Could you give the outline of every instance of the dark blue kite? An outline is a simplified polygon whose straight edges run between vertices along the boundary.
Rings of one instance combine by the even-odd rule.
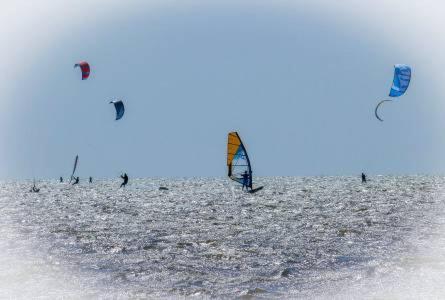
[[[122,101],[118,100],[119,101],[111,101],[110,104],[113,103],[116,110],[116,120],[118,120],[122,118],[124,114],[125,110],[124,105]]]

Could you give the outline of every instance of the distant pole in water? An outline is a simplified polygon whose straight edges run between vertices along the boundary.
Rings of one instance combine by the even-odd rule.
[[[366,183],[367,182],[366,175],[362,172],[361,176],[362,182],[362,183]]]

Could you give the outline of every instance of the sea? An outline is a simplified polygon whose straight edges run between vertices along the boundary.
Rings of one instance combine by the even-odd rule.
[[[74,186],[54,180],[38,181],[39,193],[30,193],[32,181],[0,181],[0,299],[175,299],[180,298],[215,299],[445,299],[445,233],[444,176],[413,176],[374,176],[366,183],[361,183],[359,176],[281,177],[254,178],[256,186],[263,185],[264,189],[254,194],[243,192],[238,184],[225,178],[160,178],[130,179],[128,187],[119,189],[120,179],[95,180],[91,185],[86,179]]]

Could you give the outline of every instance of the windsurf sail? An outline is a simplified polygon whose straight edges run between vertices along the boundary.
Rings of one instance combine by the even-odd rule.
[[[70,180],[70,184],[74,176],[78,163],[78,155],[76,155],[74,162],[74,164],[72,174]]]
[[[116,101],[111,101],[110,104],[114,104],[114,105],[116,112],[116,119],[114,120],[118,120],[122,118],[124,114],[125,110],[125,108],[123,102],[120,100]]]
[[[249,158],[245,147],[241,140],[241,139],[237,132],[231,132],[228,134],[227,155],[228,177],[233,180],[243,185],[243,176],[247,171],[248,177],[248,187],[252,189],[252,170]]]

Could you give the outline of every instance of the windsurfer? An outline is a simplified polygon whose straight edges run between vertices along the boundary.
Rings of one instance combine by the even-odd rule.
[[[247,169],[242,175],[243,183],[242,181],[243,187],[242,185],[242,189],[243,191],[245,187],[247,191],[249,187],[249,177],[250,177],[247,171]]]

